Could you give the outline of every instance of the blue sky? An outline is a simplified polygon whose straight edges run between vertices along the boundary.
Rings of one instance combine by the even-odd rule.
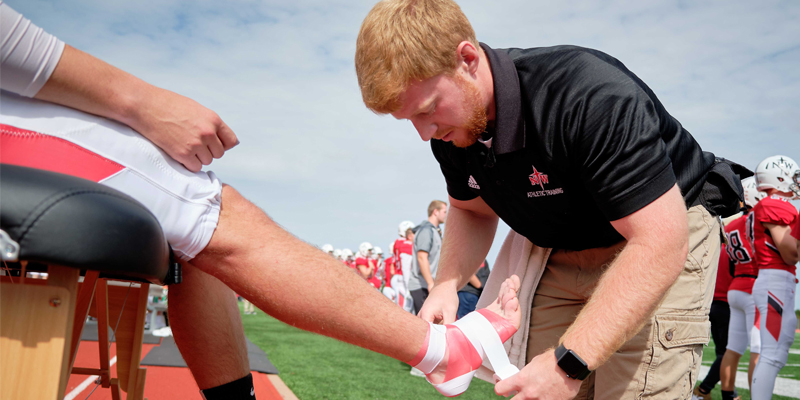
[[[423,221],[429,200],[447,198],[444,182],[428,146],[420,140],[410,123],[374,115],[362,104],[353,66],[355,39],[362,20],[375,1],[191,1],[155,0],[131,2],[95,0],[54,1],[8,0],[8,4],[60,39],[153,83],[190,97],[216,111],[237,132],[242,144],[210,167],[297,236],[316,245],[328,244],[354,249],[364,240],[387,249],[401,220]],[[752,168],[768,155],[783,154],[800,161],[800,1],[565,1],[459,1],[480,40],[494,47],[530,47],[571,44],[595,48],[615,56],[651,87],[669,111],[691,132],[704,149]],[[509,228],[502,224],[488,259],[492,262]]]

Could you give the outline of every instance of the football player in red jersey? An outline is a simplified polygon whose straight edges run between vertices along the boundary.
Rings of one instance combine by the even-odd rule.
[[[395,273],[394,268],[395,263],[394,260],[394,250],[393,252],[394,243],[391,243],[389,247],[389,257],[384,260],[384,285],[382,290],[383,294],[393,302],[398,304],[397,292],[393,289],[391,284],[391,280]]]
[[[398,234],[400,237],[393,243],[393,254],[395,262],[394,273],[397,277],[392,285],[395,290],[400,296],[398,296],[398,304],[402,306],[406,311],[413,312],[413,301],[408,290],[408,278],[410,275],[410,271],[412,260],[414,231],[413,233],[414,223],[410,221],[402,221],[398,227]]]
[[[762,161],[756,169],[757,189],[768,194],[753,209],[753,222],[751,227],[753,234],[758,276],[752,290],[754,301],[760,313],[761,343],[760,357],[754,372],[751,387],[751,396],[753,400],[770,399],[772,395],[776,378],[780,370],[787,362],[789,349],[793,343],[797,321],[793,308],[796,284],[795,275],[795,265],[798,261],[797,242],[791,235],[791,227],[795,225],[798,212],[788,200],[798,197],[800,191],[792,179],[800,169],[795,161],[785,156],[772,156]]]
[[[381,248],[377,246],[374,246],[372,251],[371,258],[373,262],[375,267],[375,271],[373,277],[368,281],[376,287],[376,289],[380,290],[384,284],[385,278],[385,263],[383,257],[383,253]]]
[[[796,245],[798,253],[800,253],[800,217],[798,217],[795,224],[792,228],[792,232],[791,234],[797,241]],[[797,171],[793,177],[794,184],[793,189],[797,195],[798,189],[800,186],[800,171]]]
[[[359,245],[358,253],[355,262],[356,270],[360,275],[360,276],[374,285],[370,279],[373,279],[376,271],[374,260],[371,259],[373,247],[369,242],[364,242]]]
[[[394,242],[393,250],[396,266],[396,274],[409,275],[407,273],[411,266],[411,259],[413,251],[413,231],[414,223],[410,221],[404,221],[399,224],[398,231],[400,237]]]
[[[725,228],[725,232],[727,240],[726,252],[729,260],[734,267],[733,278],[727,292],[727,298],[730,309],[730,320],[728,329],[727,346],[720,367],[721,388],[723,392],[733,392],[738,364],[741,356],[749,344],[751,353],[748,371],[748,382],[752,381],[752,374],[760,353],[760,339],[758,331],[754,329],[756,314],[756,309],[752,294],[752,288],[758,274],[755,259],[755,254],[752,247],[752,230],[746,228],[753,219],[752,208],[767,194],[758,191],[754,176],[742,180],[744,191],[746,212],[742,216],[728,224]],[[698,399],[705,399],[710,389],[701,386],[696,389]],[[728,268],[721,263],[717,274],[724,274],[723,268]],[[754,330],[756,334],[751,334]]]
[[[346,248],[342,250],[342,262],[350,268],[355,270],[354,254],[353,253],[349,248]]]

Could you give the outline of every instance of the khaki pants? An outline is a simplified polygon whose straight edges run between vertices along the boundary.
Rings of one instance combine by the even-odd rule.
[[[616,351],[609,359],[584,381],[577,399],[633,399],[646,398],[669,399],[688,399],[697,380],[703,346],[708,343],[710,327],[708,315],[713,296],[720,249],[720,223],[701,206],[695,206],[687,211],[689,227],[689,253],[682,272],[652,317],[638,334]],[[607,257],[593,265],[573,265],[563,262],[557,265],[549,261],[534,296],[531,315],[527,354],[528,363],[534,357],[555,346],[587,301],[600,278],[615,254],[615,249],[610,249]]]

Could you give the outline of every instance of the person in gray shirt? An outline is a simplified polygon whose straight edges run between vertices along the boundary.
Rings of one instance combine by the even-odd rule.
[[[447,214],[447,203],[439,200],[433,200],[428,207],[428,219],[419,225],[416,230],[413,245],[412,270],[409,280],[409,290],[413,299],[415,310],[420,310],[434,284],[442,242],[442,238],[439,225],[445,222]]]

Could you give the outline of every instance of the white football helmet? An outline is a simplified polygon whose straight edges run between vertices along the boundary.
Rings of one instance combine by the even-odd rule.
[[[755,177],[751,177],[753,176],[741,180],[744,191],[744,202],[749,208],[755,207],[756,203],[765,197],[766,197],[766,193],[758,191],[756,182]]]
[[[399,236],[405,238],[407,230],[412,228],[416,225],[412,222],[407,220],[402,222],[401,222],[398,227],[398,232]]]
[[[333,246],[330,244],[324,244],[321,249],[325,252],[331,254],[332,254],[334,250]]]
[[[389,254],[393,255],[394,253],[394,242],[392,242],[389,246]]]
[[[353,253],[351,249],[345,248],[346,249],[342,249],[342,256],[344,259],[351,258],[352,258],[354,254]]]
[[[800,197],[800,188],[795,180],[796,176],[800,172],[800,168],[794,160],[786,156],[777,155],[766,158],[757,165],[755,176],[758,191],[765,191],[771,188],[783,192],[793,193],[794,197]]]
[[[373,246],[368,242],[364,242],[359,245],[359,255],[362,257],[366,257],[370,254],[369,253],[373,248]]]
[[[334,249],[333,252],[333,256],[338,259],[342,259],[342,250],[340,249]]]

